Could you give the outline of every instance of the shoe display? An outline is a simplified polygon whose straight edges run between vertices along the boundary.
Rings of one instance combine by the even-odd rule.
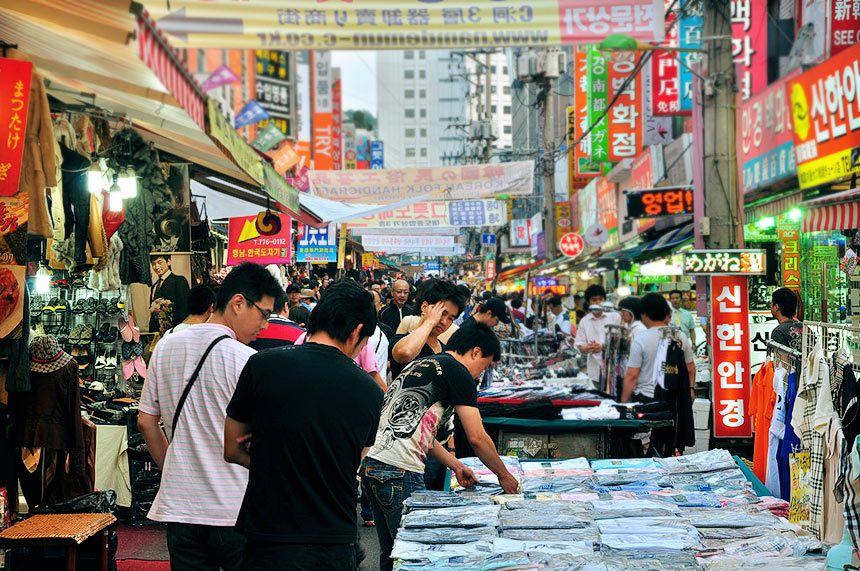
[[[94,367],[96,370],[100,370],[105,368],[106,364],[106,359],[104,355],[99,355],[96,359]]]

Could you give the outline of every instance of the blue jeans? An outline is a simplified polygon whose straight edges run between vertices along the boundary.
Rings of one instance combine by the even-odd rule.
[[[423,473],[415,473],[380,462],[371,458],[366,458],[362,467],[362,482],[364,490],[370,500],[376,525],[376,529],[380,544],[380,571],[391,571],[393,563],[390,557],[397,531],[400,526],[404,502],[413,492],[426,490]]]

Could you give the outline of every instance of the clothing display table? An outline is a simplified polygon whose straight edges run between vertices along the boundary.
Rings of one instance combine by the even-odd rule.
[[[0,532],[0,547],[7,548],[27,547],[32,548],[66,547],[66,571],[76,570],[78,547],[90,538],[100,540],[99,555],[100,569],[104,571],[108,570],[108,528],[117,520],[112,514],[98,513],[85,513],[81,514],[38,514]]]

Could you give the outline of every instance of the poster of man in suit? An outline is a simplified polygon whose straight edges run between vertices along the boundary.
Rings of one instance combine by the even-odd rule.
[[[182,275],[173,270],[175,259],[181,256],[164,253],[151,255],[150,261],[153,276],[150,292],[150,307],[149,332],[155,332],[164,331],[182,322],[188,315],[187,303],[190,286],[189,276]]]

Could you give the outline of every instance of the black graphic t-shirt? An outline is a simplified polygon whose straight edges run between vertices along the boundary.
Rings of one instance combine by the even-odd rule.
[[[393,348],[397,343],[409,334],[397,334],[391,342],[389,348],[390,368],[392,379],[396,379],[410,363],[400,364],[393,357]],[[413,361],[422,358],[431,356],[436,354],[432,347],[429,344],[425,343],[419,353]],[[440,342],[441,349],[440,353],[445,352],[445,345]]]
[[[802,322],[795,320],[789,320],[778,325],[771,334],[771,339],[775,342],[787,347],[798,350],[801,350],[802,334]]]
[[[368,455],[375,460],[416,473],[424,473],[427,452],[433,447],[439,429],[446,426],[454,411],[454,406],[461,405],[477,407],[477,385],[467,369],[447,352],[413,361],[390,386],[386,394],[375,442]]]

